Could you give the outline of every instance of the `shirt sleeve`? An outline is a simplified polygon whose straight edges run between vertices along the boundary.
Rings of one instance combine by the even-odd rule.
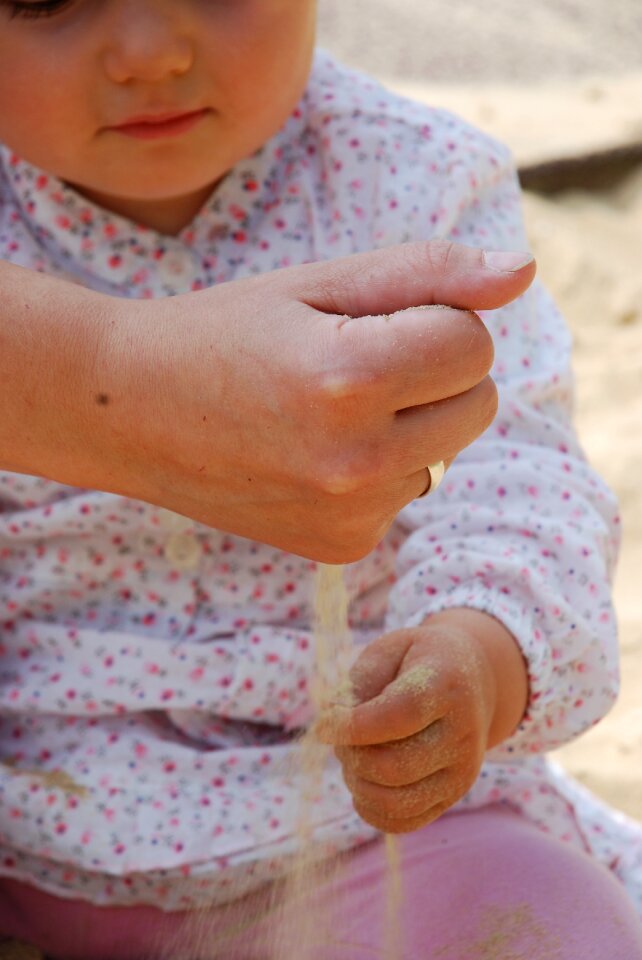
[[[514,734],[488,756],[496,760],[557,748],[600,720],[612,706],[618,689],[618,649],[610,582],[619,541],[619,523],[614,496],[587,462],[572,426],[571,338],[565,323],[545,289],[537,281],[526,294],[504,309],[481,314],[494,339],[496,356],[493,375],[499,389],[500,405],[494,424],[456,459],[436,493],[407,505],[397,519],[405,537],[397,557],[397,580],[390,593],[387,628],[419,625],[429,613],[460,606],[482,610],[501,621],[513,634],[529,667],[530,695],[526,714]],[[474,149],[451,167],[440,205],[441,237],[486,249],[527,250],[519,185],[508,151],[481,136]]]

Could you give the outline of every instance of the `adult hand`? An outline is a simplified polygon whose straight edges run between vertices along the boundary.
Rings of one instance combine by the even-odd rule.
[[[154,503],[209,525],[327,563],[351,562],[367,554],[382,537],[400,509],[426,489],[426,464],[450,460],[490,424],[496,409],[496,390],[488,375],[493,356],[492,340],[473,309],[495,309],[520,295],[532,281],[536,266],[527,256],[502,254],[495,264],[479,250],[438,241],[392,247],[339,260],[295,267],[185,295],[150,302],[112,298],[23,269],[0,264],[4,300],[0,324],[3,422],[0,426],[0,468],[39,474],[71,485],[115,492]]]
[[[504,626],[485,613],[467,609],[451,609],[435,615],[419,627],[395,631],[376,640],[366,648],[351,670],[352,703],[334,705],[322,712],[315,729],[321,739],[334,745],[357,812],[373,826],[390,833],[409,832],[429,823],[464,796],[478,776],[486,750],[511,735],[525,711],[528,695],[527,669],[514,638]]]
[[[493,359],[492,339],[472,309],[495,309],[520,295],[532,282],[536,266],[527,256],[511,255],[496,266],[479,250],[438,242],[409,244],[335,261],[300,266],[161,301],[137,302],[135,341],[146,346],[136,357],[126,352],[123,365],[130,372],[126,390],[137,411],[130,455],[145,485],[139,496],[209,525],[321,561],[336,563],[353,561],[367,554],[380,540],[400,509],[427,488],[426,464],[450,460],[489,426],[496,411],[496,390],[488,375]]]

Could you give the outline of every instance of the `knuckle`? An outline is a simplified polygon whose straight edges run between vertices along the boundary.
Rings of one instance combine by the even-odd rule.
[[[334,358],[331,354],[326,358],[322,368],[317,370],[306,378],[306,392],[310,401],[324,411],[325,415],[338,416],[346,402],[355,397],[359,390],[358,374],[345,355]]]
[[[329,460],[317,469],[314,484],[320,493],[334,497],[340,498],[357,492],[363,484],[360,474],[354,463],[344,461]]]
[[[301,371],[297,387],[296,399],[299,406],[303,396],[306,407],[313,411],[321,431],[334,435],[339,442],[346,435],[351,436],[357,423],[375,426],[383,421],[381,409],[382,378],[377,368],[366,361],[360,364],[344,356],[335,363],[329,357],[315,370]]]
[[[448,274],[451,270],[458,256],[458,247],[454,242],[446,240],[440,239],[426,242],[426,256],[430,269],[437,274]]]
[[[317,482],[321,492],[336,496],[344,496],[357,493],[366,488],[376,488],[382,481],[382,474],[385,458],[376,441],[366,444],[362,439],[359,445],[348,443],[336,452],[326,454],[317,470]],[[376,489],[372,489],[372,494],[376,499]]]
[[[355,407],[360,415],[377,414],[377,401],[385,384],[385,379],[381,366],[380,356],[368,335],[366,325],[353,323],[348,320],[338,325],[325,345],[323,358],[312,380],[312,385],[319,402],[340,416],[354,416]]]
[[[318,492],[335,497],[340,497],[354,492],[357,487],[349,469],[331,464],[327,464],[320,468],[316,474],[314,485]]]

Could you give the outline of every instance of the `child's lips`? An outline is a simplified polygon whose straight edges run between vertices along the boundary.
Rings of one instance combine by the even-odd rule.
[[[177,136],[187,132],[195,126],[210,112],[209,107],[199,110],[182,113],[134,116],[124,123],[107,128],[127,135],[141,139],[155,139],[165,137]]]

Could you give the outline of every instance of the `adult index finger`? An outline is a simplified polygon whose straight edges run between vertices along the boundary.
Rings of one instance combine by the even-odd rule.
[[[301,300],[319,311],[352,317],[388,314],[412,307],[443,304],[463,310],[487,310],[499,308],[517,298],[528,288],[535,276],[536,264],[531,254],[489,251],[444,241],[421,241],[372,251],[337,260],[310,264],[296,270],[297,294]]]
[[[422,661],[400,675],[377,696],[355,706],[335,705],[323,711],[315,725],[314,731],[319,740],[337,746],[362,746],[386,743],[404,739],[422,730],[446,714],[446,703],[440,694],[437,673],[429,664]]]

